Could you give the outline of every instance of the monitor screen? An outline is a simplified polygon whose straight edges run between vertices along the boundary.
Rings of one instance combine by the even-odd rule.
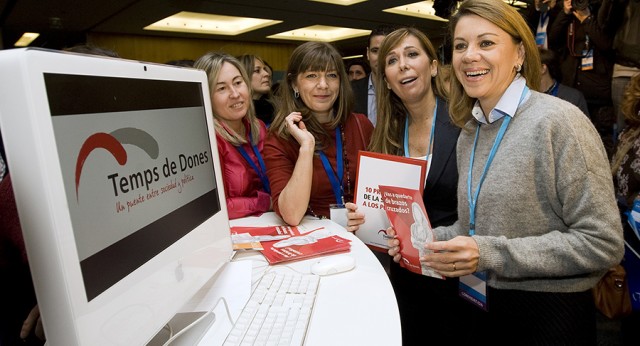
[[[206,75],[201,71],[162,65],[36,49],[21,49],[0,52],[0,74],[7,77],[0,82],[0,120],[34,283],[48,341],[52,345],[133,345],[146,343],[230,258],[231,248],[228,221],[212,119]]]

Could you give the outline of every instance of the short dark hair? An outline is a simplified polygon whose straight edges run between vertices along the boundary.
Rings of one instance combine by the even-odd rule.
[[[373,29],[370,34],[367,43],[368,48],[372,40],[371,39],[375,36],[386,36],[397,29],[399,28],[396,26],[390,25],[384,24],[386,25],[380,25]]]
[[[176,60],[171,60],[166,62],[166,64],[175,66],[186,67],[193,67],[195,63],[195,61],[191,59],[180,59]]]
[[[562,80],[562,74],[557,54],[551,50],[542,48],[538,48],[540,54],[541,64],[546,65],[550,76],[554,79],[559,82]]]
[[[369,74],[371,70],[370,65],[360,58],[355,58],[357,59],[352,59],[347,65],[347,71],[349,70],[351,66],[358,65],[363,67],[364,71],[367,75]]]
[[[116,58],[120,58],[119,54],[112,50],[96,46],[89,44],[79,44],[74,46],[62,49],[64,51],[85,54],[103,56],[111,57]]]

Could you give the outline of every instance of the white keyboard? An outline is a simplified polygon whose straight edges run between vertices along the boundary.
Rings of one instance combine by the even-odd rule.
[[[303,345],[307,329],[314,304],[319,283],[319,276],[292,272],[268,272],[261,279],[224,342],[224,346],[239,345],[263,345],[267,346],[276,345]]]

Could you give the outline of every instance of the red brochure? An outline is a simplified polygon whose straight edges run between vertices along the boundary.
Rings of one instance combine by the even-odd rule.
[[[413,158],[363,151],[359,150],[356,181],[356,187],[354,193],[354,202],[357,206],[357,210],[365,215],[365,223],[361,225],[355,234],[372,249],[386,253],[388,248],[386,236],[386,229],[391,225],[383,209],[383,205],[378,185],[396,186],[413,189],[423,189],[425,182],[427,161]]]
[[[271,226],[267,227],[231,227],[232,239],[234,243],[234,249],[239,249],[260,250],[270,264],[274,264],[283,262],[300,260],[318,256],[330,253],[345,252],[350,251],[350,244],[351,240],[346,239],[335,234],[324,228],[309,230],[297,227],[285,226]]]
[[[434,237],[428,216],[423,203],[421,191],[412,189],[391,186],[379,185],[382,202],[390,223],[396,231],[397,237],[400,241],[400,252],[402,256],[400,263],[401,266],[413,272],[427,276],[443,279],[445,278],[430,268],[421,265],[419,258],[424,255],[427,251],[424,247],[425,244],[434,241]]]
[[[337,235],[332,235],[324,238],[316,239],[305,235],[289,238],[288,241],[263,243],[263,248],[262,253],[270,264],[275,264],[283,262],[302,260],[326,254],[333,253],[346,252],[350,251],[350,240],[341,237]]]
[[[282,226],[249,227],[238,226],[230,227],[232,241],[234,250],[263,250],[262,242],[266,242],[282,240],[290,237],[300,235],[300,230],[296,227],[286,225]]]

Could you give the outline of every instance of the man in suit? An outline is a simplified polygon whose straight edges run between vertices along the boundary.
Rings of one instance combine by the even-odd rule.
[[[382,39],[397,28],[386,25],[382,25],[375,28],[370,34],[366,51],[367,59],[371,68],[371,72],[367,78],[352,81],[351,83],[355,99],[355,112],[365,114],[375,127],[376,120],[375,76],[377,75],[378,53]]]
[[[548,94],[556,96],[575,105],[582,110],[585,115],[589,117],[589,113],[586,100],[582,92],[576,89],[560,83],[562,79],[557,56],[552,50],[539,48],[541,63],[540,84],[541,90]]]

